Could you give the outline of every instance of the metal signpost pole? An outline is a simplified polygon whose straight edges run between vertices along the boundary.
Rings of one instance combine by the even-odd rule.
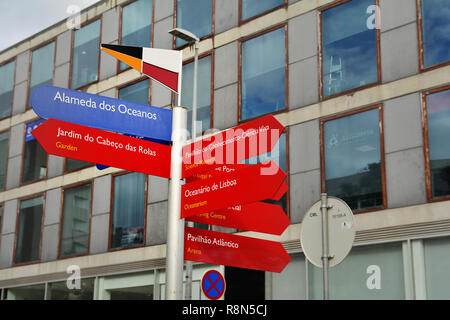
[[[326,193],[321,193],[321,204],[320,209],[321,207],[322,229],[322,253],[323,275],[323,300],[329,300],[328,281],[329,259],[329,254],[328,231],[328,202]]]
[[[168,219],[167,241],[166,260],[166,300],[182,300],[183,284],[184,239],[184,219],[180,219],[181,205],[181,188],[182,166],[181,156],[182,154],[182,148],[185,143],[186,137],[187,109],[180,106],[181,100],[181,93],[178,96],[178,106],[173,108],[172,142],[171,177],[169,184]]]

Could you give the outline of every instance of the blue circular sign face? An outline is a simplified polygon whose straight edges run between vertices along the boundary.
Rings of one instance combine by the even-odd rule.
[[[221,273],[215,270],[210,270],[203,276],[202,283],[202,288],[203,292],[207,298],[214,300],[220,299],[225,291],[225,280]]]

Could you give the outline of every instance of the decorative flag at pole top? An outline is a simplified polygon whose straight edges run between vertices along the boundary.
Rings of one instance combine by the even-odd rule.
[[[176,93],[180,93],[181,87],[182,63],[182,52],[173,50],[160,49],[128,46],[105,44],[101,44],[101,49],[106,52],[135,69],[143,73],[167,87]]]

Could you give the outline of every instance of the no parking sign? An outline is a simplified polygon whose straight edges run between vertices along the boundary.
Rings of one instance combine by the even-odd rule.
[[[210,270],[203,275],[202,282],[202,290],[205,295],[208,299],[214,300],[218,300],[222,297],[225,291],[226,286],[225,284],[225,280],[222,274],[218,271],[214,270]]]

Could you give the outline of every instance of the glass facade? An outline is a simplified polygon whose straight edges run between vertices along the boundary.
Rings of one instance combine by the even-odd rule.
[[[177,0],[176,21],[177,27],[187,30],[199,38],[204,37],[212,33],[213,0]],[[187,44],[187,42],[176,37],[176,48]]]
[[[14,81],[14,70],[15,62],[10,62],[0,67],[0,119],[2,119],[10,116],[11,112],[13,95]]]
[[[40,85],[52,85],[53,81],[54,58],[55,50],[55,42],[53,42],[32,52],[32,57],[30,86],[29,96],[35,88]]]
[[[273,8],[275,8],[284,4],[286,0],[241,0],[242,8],[242,13],[241,20],[246,20],[252,17],[256,16],[269,10]]]
[[[91,184],[87,184],[81,186],[64,190],[62,225],[60,248],[59,256],[62,257],[84,254],[88,253],[89,247],[89,239],[91,208]]]
[[[450,26],[450,2],[446,0],[421,0],[422,10],[422,34],[424,67],[429,67],[450,61],[450,34],[449,30]]]
[[[146,80],[140,81],[136,83],[120,89],[118,95],[119,99],[126,100],[147,105],[149,102],[149,90],[150,80]]]
[[[371,110],[332,120],[323,123],[323,137],[325,172],[325,189],[328,194],[342,199],[349,205],[352,210],[360,210],[383,206],[382,170],[380,142],[380,123],[379,110],[376,108]]]
[[[19,209],[18,223],[15,256],[15,263],[17,264],[38,261],[40,258],[41,232],[43,213],[44,198],[42,196],[35,198],[21,201]]]
[[[100,46],[100,31],[101,21],[97,20],[89,24],[80,29],[75,31],[74,35],[71,80],[71,88],[76,89],[98,80],[98,61]]]
[[[280,28],[246,41],[242,43],[241,80],[241,120],[251,119],[262,115],[286,109],[287,105],[286,98],[286,75],[285,28]]]
[[[47,154],[43,148],[31,133],[32,130],[43,122],[43,120],[40,120],[27,124],[26,131],[25,143],[23,159],[22,178],[22,183],[28,183],[45,178],[47,174]]]
[[[152,14],[152,0],[139,0],[123,7],[122,14],[121,44],[122,45],[132,46],[151,47]],[[120,65],[120,70],[123,70],[129,67],[129,66],[121,62]]]
[[[378,81],[377,44],[377,35],[376,28],[368,28],[368,18],[367,9],[375,4],[375,0],[352,0],[326,10],[322,12],[321,17],[322,51],[322,77],[323,89],[322,96],[326,97],[377,82]]]
[[[114,177],[114,186],[111,234],[111,249],[143,245],[145,241],[144,237],[146,205],[146,175],[139,173],[130,173]]]
[[[202,123],[197,125],[197,135],[200,135],[207,130],[211,128],[211,87],[212,75],[211,68],[212,56],[209,55],[198,60],[198,73],[197,96],[197,121]],[[182,94],[181,105],[188,107],[187,131],[192,132],[192,114],[194,70],[194,62],[192,62],[183,66]]]
[[[429,148],[428,152],[431,184],[431,193],[432,197],[441,197],[450,195],[450,147],[448,143],[448,138],[450,135],[450,89],[445,91],[434,93],[426,96],[427,116],[428,142]]]

